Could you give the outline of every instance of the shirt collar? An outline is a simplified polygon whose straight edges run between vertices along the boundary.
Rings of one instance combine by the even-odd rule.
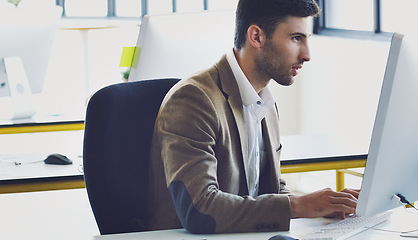
[[[252,86],[240,67],[236,59],[233,49],[227,53],[227,60],[231,68],[238,85],[243,105],[247,107],[253,104],[259,104],[274,105],[274,99],[270,90],[267,86],[261,90],[259,95]]]

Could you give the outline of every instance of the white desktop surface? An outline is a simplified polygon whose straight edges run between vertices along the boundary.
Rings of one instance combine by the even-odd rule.
[[[14,180],[40,178],[57,177],[82,175],[82,153],[83,131],[48,132],[15,134],[0,134],[0,146],[2,146],[0,154],[0,180]],[[72,165],[49,165],[42,162],[48,155],[54,153],[59,153],[65,155],[74,161]],[[20,163],[18,166],[14,162]]]
[[[14,127],[21,125],[30,124],[34,125],[39,124],[58,124],[72,122],[79,122],[84,121],[85,117],[85,112],[80,112],[82,113],[66,114],[47,114],[39,113],[30,118],[16,119],[8,119],[0,118],[0,126],[7,127],[7,126]]]
[[[275,235],[279,234],[286,235],[290,235],[294,232],[301,233],[305,233],[311,230],[321,227],[325,223],[330,222],[326,219],[299,219],[291,221],[291,228],[296,230],[277,232],[244,233],[224,234],[189,234],[186,230],[182,229],[155,231],[136,233],[117,234],[111,235],[107,235],[95,236],[92,240],[111,240],[115,239],[122,240],[143,240],[147,239],[160,240],[238,240],[254,240],[261,239],[266,240]]]
[[[0,194],[0,239],[5,240],[73,240],[79,240],[90,239],[99,233],[95,220],[88,201],[87,194],[85,189],[75,189],[71,190],[46,191],[26,193]]]
[[[135,233],[108,235],[101,236],[94,219],[85,189],[73,189],[71,190],[64,190],[7,194],[0,194],[0,224],[1,228],[0,239],[27,240],[53,240],[57,239],[64,240],[88,240],[143,240],[147,239],[160,240],[230,240],[234,239],[247,240],[268,239],[275,234],[286,234],[298,237],[335,220],[322,218],[314,219],[301,219],[291,220],[291,232],[276,232],[229,234],[194,235],[187,232],[183,229]],[[402,208],[397,208],[390,219],[376,227],[384,229],[402,231],[418,229],[418,211],[414,214],[408,213]],[[393,233],[374,230],[367,230],[349,239],[358,240],[389,240],[398,239],[407,240],[412,238],[401,238],[398,233]]]
[[[328,223],[336,221],[332,219],[318,218],[316,219],[299,219],[291,220],[291,230],[288,232],[275,232],[253,233],[225,234],[208,234],[196,235],[188,233],[186,230],[182,229],[144,232],[137,233],[117,234],[111,235],[95,236],[92,240],[144,240],[148,239],[159,240],[237,240],[267,240],[271,237],[278,234],[286,235],[290,235],[296,238],[300,237],[305,234],[318,229]],[[397,208],[389,220],[378,225],[376,228],[389,230],[404,231],[416,229],[418,230],[418,213],[416,210],[414,214],[408,213],[402,208]],[[415,238],[408,238],[400,237],[400,233],[396,233],[369,229],[349,238],[351,240],[394,240],[399,239],[404,240],[413,239]]]
[[[73,161],[73,163],[68,165],[62,165],[46,164],[42,161],[47,157],[48,153],[42,154],[29,154],[7,155],[0,154],[0,167],[3,171],[0,171],[0,180],[18,180],[40,178],[62,177],[71,176],[80,176],[83,174],[82,163],[82,158],[77,156],[69,156],[67,157]]]
[[[176,230],[169,230],[148,232],[123,234],[109,235],[97,236],[92,239],[95,240],[115,240],[113,239],[122,240],[150,240],[148,239],[157,240],[259,240],[257,239],[268,240],[272,236],[279,233],[250,233],[228,234],[215,234],[199,235],[189,234],[186,230],[182,229],[178,229]],[[289,232],[281,232],[285,235]]]

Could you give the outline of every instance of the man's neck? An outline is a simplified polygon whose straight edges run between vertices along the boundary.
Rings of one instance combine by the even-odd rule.
[[[261,76],[261,75],[256,69],[254,60],[255,52],[250,52],[250,51],[243,48],[239,50],[238,50],[234,48],[233,51],[237,60],[238,64],[247,78],[250,83],[258,94],[262,89],[266,87],[270,81],[270,78],[266,76]]]

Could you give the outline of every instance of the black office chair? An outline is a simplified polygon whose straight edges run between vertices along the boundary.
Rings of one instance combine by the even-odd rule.
[[[89,102],[86,115],[83,157],[85,182],[91,206],[101,234],[109,234],[142,231],[146,230],[145,222],[147,211],[148,172],[150,148],[155,119],[162,101],[168,90],[180,79],[158,79],[116,84],[104,88],[95,93]]]

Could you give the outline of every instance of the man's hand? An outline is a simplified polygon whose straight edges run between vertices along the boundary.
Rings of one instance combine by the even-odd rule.
[[[328,217],[338,217],[345,218],[346,215],[355,213],[355,210],[359,193],[359,190],[348,189],[344,189],[340,192],[336,192],[329,188],[328,188],[302,196],[289,196],[292,215],[292,218],[305,218]]]

